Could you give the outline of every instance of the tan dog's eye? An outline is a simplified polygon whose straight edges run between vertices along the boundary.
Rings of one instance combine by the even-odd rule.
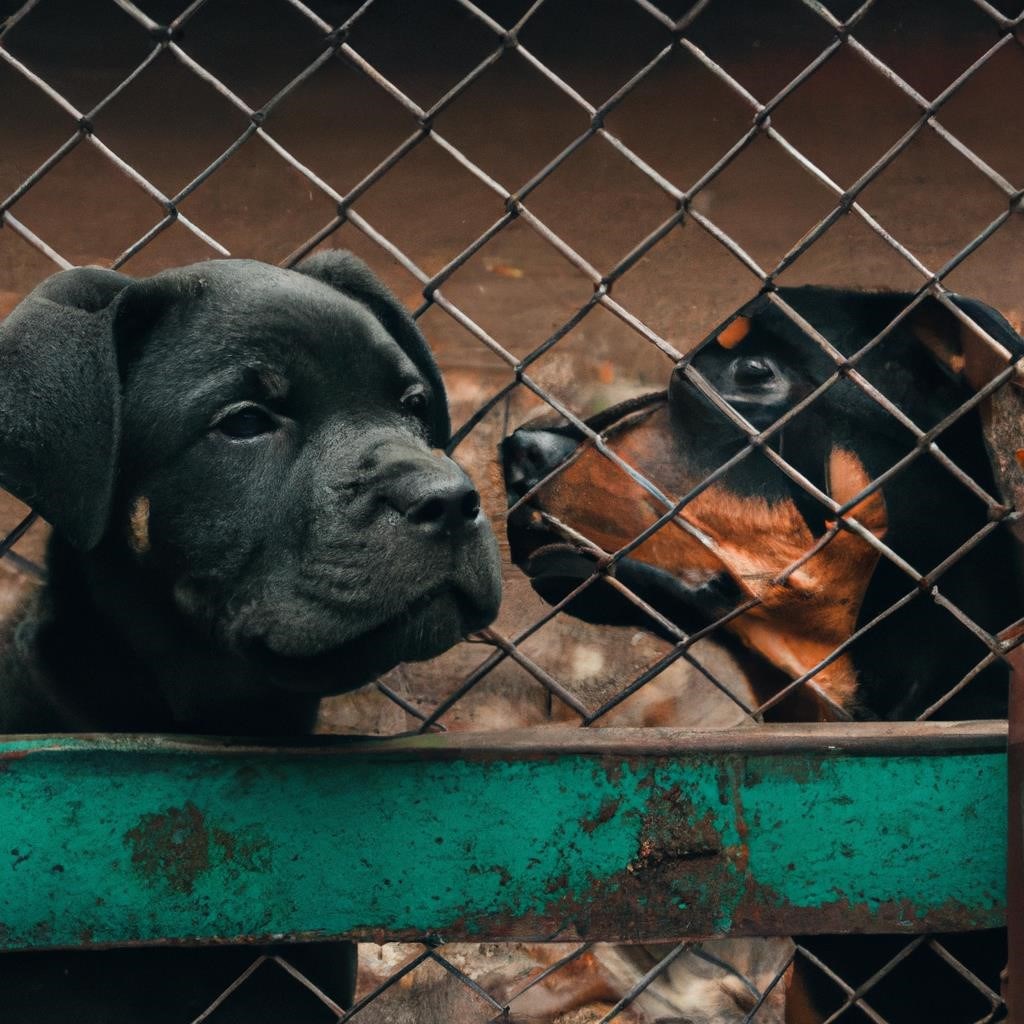
[[[215,429],[233,439],[248,439],[277,431],[277,423],[268,412],[256,405],[246,405],[230,412],[217,421],[214,425]]]
[[[774,368],[769,360],[759,357],[744,357],[736,360],[733,365],[733,378],[739,386],[754,386],[765,385],[773,381],[776,375]]]

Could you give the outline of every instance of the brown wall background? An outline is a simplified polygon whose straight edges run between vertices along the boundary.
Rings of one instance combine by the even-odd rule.
[[[166,51],[91,120],[96,138],[167,195],[176,194],[228,149],[248,127],[245,115]],[[505,188],[515,193],[589,128],[588,112],[512,47],[431,121],[434,131]],[[266,115],[265,130],[316,175],[344,196],[419,128],[414,116],[353,64],[336,56],[304,81]],[[691,188],[749,128],[753,111],[728,87],[679,46],[606,116],[606,129],[677,189]],[[561,328],[592,296],[593,282],[521,217],[500,231],[443,283],[443,295],[519,359]],[[845,189],[922,117],[920,106],[845,46],[771,112],[772,127]],[[927,127],[859,197],[871,215],[930,269],[938,269],[1008,207],[1008,196],[937,133]],[[437,274],[505,214],[505,202],[428,136],[356,200],[351,208],[427,274]],[[526,208],[603,275],[676,210],[671,197],[604,138],[593,135],[528,195]],[[179,211],[236,255],[281,262],[335,217],[336,204],[257,136],[252,137],[182,203]],[[162,219],[163,209],[92,144],[83,140],[6,210],[72,264],[111,264]],[[688,350],[760,287],[755,275],[691,219],[684,219],[613,285],[612,298],[680,350]],[[107,0],[44,0],[3,36],[2,48],[86,113],[135,69],[155,44],[143,28]],[[551,0],[522,28],[520,43],[582,97],[599,107],[674,38],[655,17],[630,0]],[[323,52],[323,33],[286,2],[209,1],[185,26],[178,41],[185,51],[253,108],[261,108]],[[427,109],[500,45],[499,36],[458,4],[379,1],[354,25],[347,42],[414,102]],[[693,200],[695,205],[767,270],[836,204],[831,192],[763,134]],[[720,2],[698,16],[685,34],[762,102],[767,102],[831,43],[832,30],[799,0]],[[930,101],[997,42],[997,24],[970,0],[880,0],[853,35]],[[535,364],[530,372],[561,401],[584,415],[629,394],[664,386],[671,364],[648,340],[606,309],[597,307]],[[1014,42],[993,55],[942,107],[937,120],[1015,187],[1024,186],[1024,51]],[[668,649],[641,632],[592,628],[559,618],[522,645],[524,653],[593,708]],[[76,132],[75,119],[9,63],[0,62],[0,199],[9,196]],[[922,276],[853,214],[845,215],[778,282],[916,289]],[[514,379],[512,369],[435,304],[419,320],[446,373],[456,425]],[[576,719],[523,668],[506,659],[442,719],[449,729]],[[1019,211],[944,280],[949,287],[986,300],[1013,319],[1024,313],[1022,219]],[[642,724],[671,705],[695,722],[720,726],[743,718],[734,705],[678,663],[607,722]],[[541,407],[539,400],[519,386],[484,418],[458,452],[480,483],[500,534],[504,502],[493,457],[502,434]],[[434,662],[399,668],[384,682],[427,714],[491,653],[485,645],[465,644]],[[372,687],[327,705],[325,729],[398,733],[418,722]],[[8,225],[0,228],[0,300],[6,309],[57,267]],[[423,304],[422,283],[363,231],[347,223],[323,243],[359,252],[412,310]],[[215,255],[215,251],[176,223],[122,265],[136,276]],[[544,610],[511,567],[499,631],[513,637]],[[0,560],[0,613],[35,583],[22,562]],[[530,5],[524,2],[480,2],[480,8],[502,25],[511,26]],[[341,23],[358,5],[325,0],[308,6],[331,25]],[[23,558],[41,562],[46,528],[40,523],[14,549]],[[140,7],[160,23],[181,13],[182,0],[140,0]],[[732,677],[723,655],[706,643],[697,653],[717,673]],[[4,495],[0,528],[13,526],[25,510]],[[845,0],[828,5],[841,18],[858,6]],[[677,18],[689,5],[667,2],[660,9]],[[995,7],[1013,15],[1021,4],[1004,0]]]

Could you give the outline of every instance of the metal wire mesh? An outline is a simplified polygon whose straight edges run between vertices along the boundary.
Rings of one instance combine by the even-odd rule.
[[[472,38],[459,74],[439,68],[443,82],[429,103],[363,55],[359,32],[381,10],[380,0],[345,6],[278,0],[270,16],[298,24],[316,44],[268,99],[256,104],[196,54],[188,41],[203,32],[204,0],[197,0],[164,20],[151,16],[151,4],[117,0],[93,6],[120,10],[125,32],[136,31],[140,55],[95,102],[75,102],[19,49],[19,28],[53,15],[52,0],[30,0],[9,13],[0,28],[0,63],[71,120],[71,129],[0,201],[1,224],[43,258],[37,275],[78,262],[32,226],[30,199],[78,150],[89,150],[148,201],[147,226],[107,261],[130,270],[171,230],[191,236],[200,251],[225,256],[233,251],[189,204],[232,159],[261,143],[328,214],[304,237],[289,236],[281,265],[292,266],[321,245],[360,243],[416,282],[416,316],[430,336],[434,316],[478,345],[487,366],[501,368],[504,384],[477,393],[449,447],[458,456],[480,436],[491,446],[496,417],[507,434],[523,396],[558,413],[608,463],[650,496],[662,512],[644,531],[618,550],[604,550],[571,525],[549,518],[549,525],[595,557],[594,573],[563,600],[508,628],[504,621],[474,639],[491,649],[444,692],[425,701],[405,687],[402,671],[376,684],[378,696],[420,731],[457,727],[458,710],[509,664],[545,694],[547,716],[603,725],[674,665],[685,663],[745,719],[758,722],[800,688],[811,688],[836,719],[851,715],[815,682],[859,638],[921,594],[945,609],[986,651],[969,673],[917,715],[931,718],[1015,643],[976,622],[943,591],[944,574],[996,529],[1021,515],[965,472],[943,448],[943,434],[1016,374],[1009,364],[960,408],[928,428],[921,427],[861,372],[860,366],[926,299],[938,302],[993,352],[1003,352],[1000,342],[952,301],[947,279],[1020,215],[1023,192],[945,123],[944,114],[968,85],[1020,47],[1023,15],[980,0],[965,0],[964,11],[985,24],[988,41],[931,99],[861,38],[882,0],[847,6],[802,0],[772,19],[808,18],[821,40],[764,100],[743,83],[742,65],[716,55],[699,31],[711,0],[682,5],[623,0],[617,5],[652,42],[647,57],[599,103],[529,40],[530,29],[553,6],[543,0],[513,8],[455,0],[452,7]],[[691,361],[683,363],[686,378],[748,439],[742,450],[683,495],[666,493],[623,457],[586,416],[586,403],[550,383],[544,359],[604,313],[618,321],[667,374],[702,339],[671,340],[619,292],[633,270],[685,227],[743,270],[742,298],[760,295],[809,338],[833,368],[817,387],[763,431],[743,418]],[[695,531],[685,518],[688,506],[735,467],[751,457],[764,457],[825,510],[830,526],[772,582],[782,585],[841,534],[851,534],[906,576],[907,594],[767,700],[757,701],[728,678],[702,645],[762,601],[755,596],[690,634],[614,577],[615,566],[667,525]],[[614,946],[518,947],[499,983],[480,949],[423,945],[391,952],[387,972],[367,967],[380,952],[367,951],[358,1001],[348,1010],[336,1005],[282,958],[270,959],[315,994],[338,1020],[402,1020],[388,993],[455,987],[447,1020],[549,1020],[588,1005],[588,1021],[683,1019],[698,960],[720,980],[732,977],[743,991],[724,1020],[775,1020],[793,964],[807,965],[833,981],[839,996],[828,1020],[888,1020],[872,1006],[873,994],[912,957],[927,956],[959,976],[980,998],[978,1020],[998,1020],[1002,999],[938,938],[907,940],[865,979],[843,979],[812,949],[782,939],[754,976],[711,942],[651,948],[646,962]],[[182,188],[163,190],[105,137],[104,118],[158,63],[170,60],[217,96],[243,127]],[[911,301],[885,328],[851,355],[844,355],[778,292],[780,279],[835,228],[853,222],[901,263]],[[872,214],[869,189],[913,147],[933,143],[968,164],[997,198],[998,212],[931,266]],[[852,497],[839,503],[799,471],[771,442],[840,381],[850,382],[914,438],[908,454]],[[839,60],[884,81],[911,113],[903,132],[845,187],[780,126],[779,111]],[[696,177],[674,180],[612,127],[617,111],[682,56],[743,110],[744,129]],[[489,73],[515,59],[577,116],[581,127],[523,180],[489,168],[445,129],[445,113],[461,102],[473,102],[474,90]],[[530,644],[581,592],[605,581],[674,637],[666,650],[595,700],[559,678]],[[585,294],[539,338],[504,342],[453,298],[460,271],[522,225],[585,282]],[[298,156],[288,136],[288,104],[318,75],[339,63],[398,107],[401,140],[347,186]],[[542,215],[544,187],[596,139],[665,203],[665,214],[613,260],[595,260]],[[984,506],[990,523],[937,566],[912,566],[852,512],[915,460],[932,458]],[[806,175],[828,200],[781,256],[764,259],[716,219],[713,192],[740,160],[767,141]],[[492,200],[496,216],[442,255],[410,255],[400,230],[366,199],[427,147]],[[44,569],[17,547],[37,521],[29,512],[0,544],[0,555],[20,575],[43,576]],[[198,1019],[207,1019],[266,960],[261,958]],[[529,502],[565,465],[534,486],[509,512]],[[490,272],[513,279],[523,271],[498,260]],[[435,972],[419,989],[409,979],[430,970]],[[236,28],[245,39],[245,16],[235,11]]]

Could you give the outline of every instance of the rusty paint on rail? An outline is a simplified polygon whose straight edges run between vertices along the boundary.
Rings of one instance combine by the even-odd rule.
[[[778,726],[713,735],[666,730],[567,730],[353,742],[321,738],[288,747],[159,737],[37,737],[0,741],[0,949],[321,937],[485,939],[629,939],[850,930],[911,932],[989,927],[1004,920],[1005,839],[997,827],[1006,814],[1005,725],[964,726]]]

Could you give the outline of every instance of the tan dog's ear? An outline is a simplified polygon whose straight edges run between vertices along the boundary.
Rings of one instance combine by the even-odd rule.
[[[1024,342],[1004,317],[994,309],[977,300],[950,293],[948,299],[962,313],[962,318],[936,299],[930,297],[921,302],[907,317],[907,327],[938,362],[954,375],[960,377],[974,391],[981,389],[1012,361],[1024,354]],[[983,331],[998,344],[992,345],[979,331]]]
[[[826,467],[826,486],[830,497],[840,505],[846,504],[869,486],[871,479],[859,457],[855,453],[835,446],[831,451]],[[859,523],[880,539],[885,535],[887,528],[887,518],[885,502],[880,487],[866,496],[849,510],[847,516],[855,518]]]
[[[790,586],[773,589],[764,595],[764,608],[754,610],[766,621],[768,628],[759,634],[752,631],[750,644],[794,677],[810,671],[855,633],[860,608],[881,556],[871,542],[848,527],[840,530],[790,577]],[[820,670],[808,684],[808,692],[825,697],[816,714],[822,721],[835,717],[830,704],[850,709],[857,696],[858,682],[852,660],[847,653]],[[835,446],[830,452],[825,469],[828,493],[840,506],[852,500],[870,485],[872,479],[857,454]],[[888,517],[881,489],[875,489],[851,507],[843,518],[853,518],[879,540],[886,534]],[[736,624],[743,629],[742,618]],[[832,528],[836,521],[825,523]]]
[[[1024,356],[1024,340],[1002,315],[979,301],[950,294],[950,298],[959,310],[999,344],[995,347],[933,298],[922,302],[908,319],[913,333],[939,362],[958,375],[975,391],[987,384],[1011,362]],[[1024,509],[1024,370],[1020,366],[1004,387],[997,388],[980,406],[983,435],[997,485],[1004,502],[1018,510]],[[1011,523],[1010,530],[1017,543],[1019,559],[1024,566],[1024,520]]]
[[[812,562],[819,587],[824,591],[847,594],[854,612],[858,609],[876,568],[880,554],[870,542],[852,529],[844,528],[837,533]],[[859,457],[846,449],[834,447],[830,453],[826,468],[827,491],[840,506],[852,500],[870,485],[871,478]],[[881,488],[876,488],[844,513],[843,519],[853,519],[878,539],[882,539],[887,531],[887,509]],[[832,518],[825,523],[830,528],[836,524]],[[848,625],[852,633],[853,621]]]

